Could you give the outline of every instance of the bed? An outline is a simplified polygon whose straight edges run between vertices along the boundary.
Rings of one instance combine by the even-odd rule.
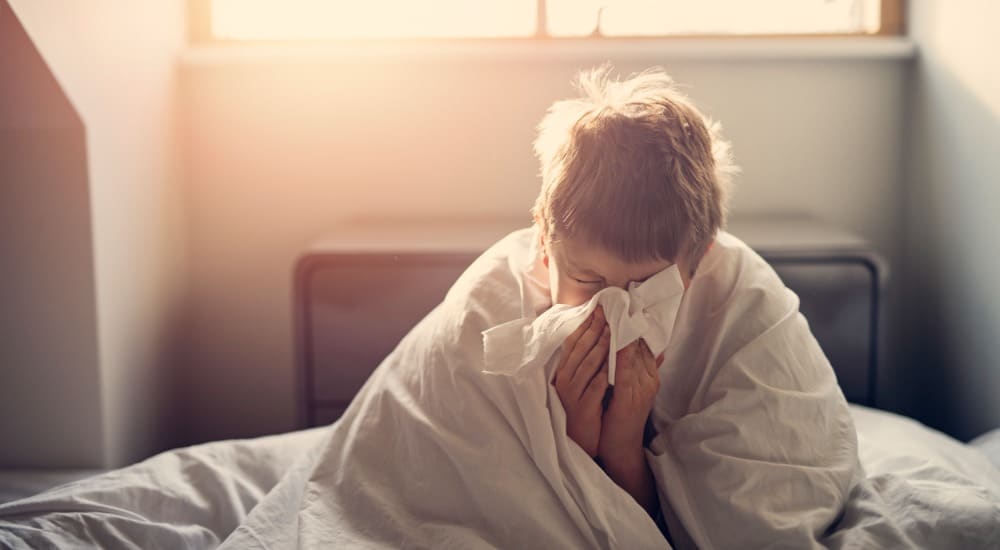
[[[169,451],[132,466],[108,472],[0,472],[0,516],[0,546],[27,547],[45,543],[61,547],[86,546],[114,547],[129,543],[142,547],[217,546],[231,536],[264,497],[277,491],[283,477],[316,448],[370,374],[406,331],[441,299],[450,284],[481,250],[511,229],[510,221],[463,223],[459,232],[454,224],[394,223],[354,223],[306,251],[294,268],[300,431],[246,440],[221,441]],[[857,426],[861,461],[871,476],[932,466],[985,486],[1000,486],[1000,432],[991,432],[965,444],[907,418],[878,409],[878,370],[881,348],[883,294],[887,276],[882,260],[860,239],[805,219],[734,222],[730,230],[754,246],[801,299],[801,308],[833,366]]]
[[[326,424],[338,418],[374,367],[387,355],[409,328],[443,298],[451,284],[485,248],[518,226],[516,222],[498,220],[467,223],[360,222],[346,225],[310,247],[299,260],[295,271],[295,295],[301,428]],[[801,309],[831,362],[848,402],[877,407],[878,362],[881,349],[883,294],[887,277],[884,261],[861,238],[806,218],[735,220],[729,228],[764,256],[801,299]]]

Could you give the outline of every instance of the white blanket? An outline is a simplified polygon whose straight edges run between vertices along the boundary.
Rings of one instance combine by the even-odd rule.
[[[538,279],[523,276],[535,266],[530,231],[521,231],[502,241],[476,261],[452,288],[443,303],[418,324],[378,368],[340,420],[306,477],[279,488],[279,496],[263,503],[226,543],[230,548],[275,547],[558,548],[662,548],[667,544],[652,518],[565,434],[565,416],[548,381],[551,368],[522,369],[516,377],[484,372],[484,331],[537,313],[548,306]],[[512,355],[520,366],[522,341],[517,341]]]
[[[653,423],[658,434],[646,452],[659,488],[669,529],[677,546],[698,548],[819,547],[825,531],[836,521],[851,490],[864,475],[857,456],[856,433],[850,413],[832,369],[798,309],[798,299],[759,256],[733,236],[723,233],[702,261],[678,313],[673,345],[667,351],[661,371],[662,388],[654,406]]]
[[[549,307],[533,229],[513,233],[484,254],[458,281],[442,304],[427,316],[400,344],[366,384],[311,466],[263,502],[226,543],[232,548],[305,546],[624,548],[667,547],[667,543],[645,511],[565,435],[565,415],[551,385],[554,346],[598,300],[576,308]],[[662,320],[675,316],[662,371],[662,388],[652,415],[657,434],[647,454],[674,543],[682,547],[818,547],[828,542],[851,494],[863,480],[853,421],[833,373],[798,310],[798,301],[761,258],[732,236],[722,233],[679,303],[665,299]]]
[[[453,287],[445,301],[412,330],[372,376],[341,420],[327,429],[291,435],[302,441],[263,454],[240,442],[170,452],[136,466],[0,508],[0,546],[100,544],[149,548],[214,547],[225,537],[222,548],[517,548],[667,548],[667,542],[643,509],[565,436],[565,416],[549,382],[557,354],[525,353],[526,343],[549,348],[544,334],[563,335],[544,319],[564,318],[568,324],[595,304],[550,310],[531,229],[506,237],[480,258]],[[874,436],[861,439],[861,457],[871,476],[862,476],[852,416],[790,293],[762,261],[734,237],[722,234],[679,303],[663,302],[676,313],[661,371],[662,385],[652,416],[657,433],[647,453],[674,544],[679,547],[987,547],[1000,536],[1000,483],[986,458],[946,437],[919,448],[894,425],[882,424]],[[496,351],[505,350],[499,327],[520,325],[519,343],[485,363],[483,339]],[[946,449],[945,458],[926,458],[931,447]],[[669,325],[669,315],[659,315],[659,324]]]

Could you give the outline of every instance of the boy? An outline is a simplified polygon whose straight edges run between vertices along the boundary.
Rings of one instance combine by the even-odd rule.
[[[719,232],[724,222],[728,183],[734,171],[727,144],[662,71],[647,71],[622,82],[610,80],[608,66],[580,75],[578,85],[584,97],[554,103],[540,124],[535,147],[544,181],[533,211],[552,304],[582,305],[606,287],[626,288],[676,264],[686,289],[663,370],[664,355],[655,358],[640,338],[617,352],[617,383],[609,389],[607,369],[611,333],[599,306],[566,341],[553,383],[566,413],[566,434],[601,464],[609,476],[655,518],[662,502],[675,505],[663,512],[674,538],[698,547],[788,543],[795,547],[814,544],[835,519],[860,473],[853,425],[831,369],[797,310],[797,300],[761,258],[733,237]],[[657,434],[648,451],[643,445],[647,419]]]
[[[422,319],[381,363],[319,445],[254,512],[257,521],[241,527],[230,547],[444,548],[665,548],[664,530],[678,548],[816,547],[839,513],[858,471],[853,424],[831,369],[798,311],[797,301],[763,260],[737,239],[721,231],[726,181],[731,171],[723,142],[661,72],[648,72],[624,82],[611,82],[604,68],[580,77],[585,98],[556,103],[543,121],[537,144],[544,180],[535,211],[536,225],[512,232],[481,255],[452,286],[443,302]]]

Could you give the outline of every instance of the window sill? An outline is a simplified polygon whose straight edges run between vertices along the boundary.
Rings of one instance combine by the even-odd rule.
[[[662,38],[640,39],[477,40],[353,41],[310,43],[227,43],[191,45],[180,53],[180,62],[186,66],[273,63],[331,58],[424,58],[430,60],[491,59],[524,62],[552,59],[589,60],[594,58],[645,57],[656,60],[665,59],[717,61],[768,60],[908,60],[916,55],[916,45],[906,37],[837,37],[791,38]]]

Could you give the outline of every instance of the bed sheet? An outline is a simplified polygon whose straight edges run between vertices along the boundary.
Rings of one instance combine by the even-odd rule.
[[[979,435],[968,443],[976,448],[987,456],[995,467],[1000,471],[1000,427]]]
[[[868,476],[905,472],[921,465],[929,465],[960,474],[1000,496],[1000,473],[994,463],[1000,456],[989,455],[995,448],[984,445],[985,441],[978,441],[973,444],[965,444],[941,432],[928,427],[913,419],[889,412],[852,404],[850,408],[855,421],[859,442],[859,454]]]
[[[93,548],[215,548],[242,521],[261,498],[278,482],[290,465],[323,438],[329,428],[324,427],[252,439],[219,441],[165,452],[133,465],[59,486],[37,495],[0,505],[0,548]]]
[[[246,516],[257,502],[276,485],[286,471],[323,441],[326,427],[252,439],[214,442],[166,452],[134,465],[78,480],[14,502],[0,504],[0,547],[25,548],[51,544],[61,548],[86,546],[117,547],[129,544],[143,548],[216,547]],[[967,445],[904,416],[851,404],[858,434],[860,458],[869,476],[902,475],[930,464],[969,479],[1000,495],[1000,473],[984,451],[1000,449],[1000,430],[988,433]],[[48,484],[59,474],[44,472],[18,480],[21,487],[35,487],[29,477],[38,477],[37,483]]]

